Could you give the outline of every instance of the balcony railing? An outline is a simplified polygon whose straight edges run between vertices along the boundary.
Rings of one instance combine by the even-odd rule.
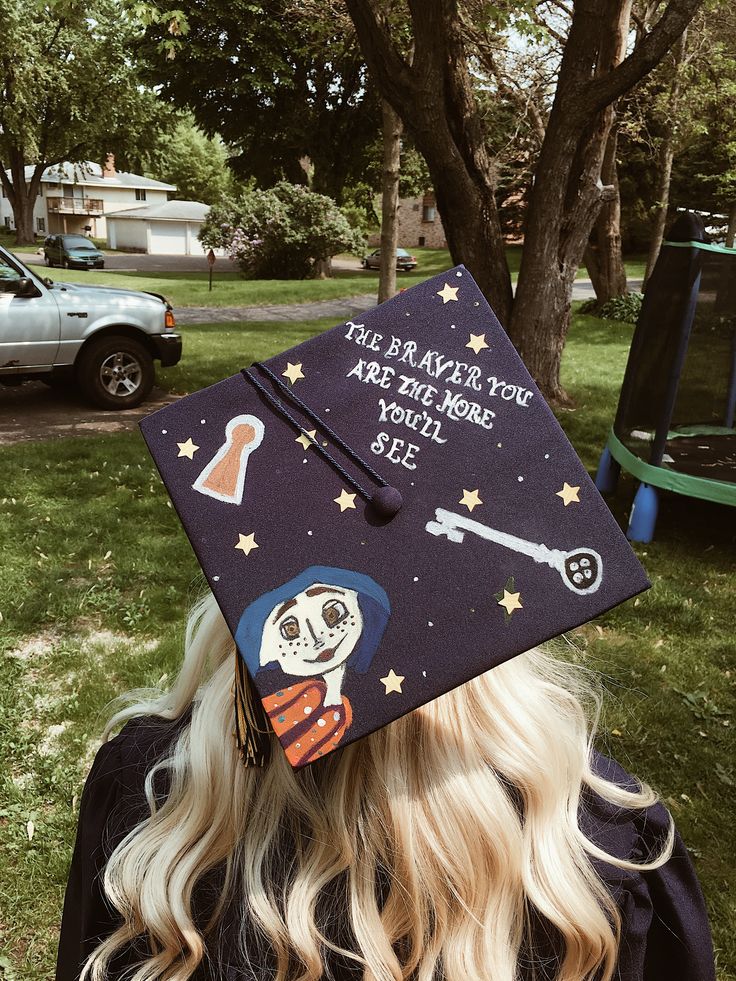
[[[47,197],[48,213],[66,214],[71,215],[99,215],[103,213],[103,202],[101,199],[66,197]]]

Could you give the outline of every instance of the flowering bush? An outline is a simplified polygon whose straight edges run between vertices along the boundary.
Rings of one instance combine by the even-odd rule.
[[[247,279],[302,279],[314,274],[318,264],[343,251],[360,251],[363,239],[351,226],[346,216],[331,198],[313,192],[304,186],[281,182],[268,190],[252,189],[244,192],[239,198],[211,208],[199,236],[205,248],[225,248],[232,259],[238,262]]]

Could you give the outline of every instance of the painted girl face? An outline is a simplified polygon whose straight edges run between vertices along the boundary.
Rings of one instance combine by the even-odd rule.
[[[292,598],[280,604],[269,613],[264,627],[259,657],[260,665],[277,662],[285,673],[296,676],[324,675],[345,662],[357,645],[363,629],[363,621],[356,591],[323,583],[315,583]]]

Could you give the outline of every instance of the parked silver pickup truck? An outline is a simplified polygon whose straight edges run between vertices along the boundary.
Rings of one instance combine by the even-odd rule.
[[[75,380],[89,399],[103,408],[118,409],[135,407],[147,397],[154,383],[154,360],[159,360],[163,367],[176,364],[181,358],[181,336],[174,331],[175,321],[171,305],[159,294],[104,287],[92,287],[54,282],[35,273],[11,253],[0,247],[0,384],[17,384],[31,378],[50,382],[60,379]]]

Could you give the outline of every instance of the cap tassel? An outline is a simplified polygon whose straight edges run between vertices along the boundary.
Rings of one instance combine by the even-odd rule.
[[[243,765],[261,767],[265,766],[270,758],[270,739],[271,727],[258,694],[255,690],[244,663],[236,647],[235,654],[235,680],[234,687],[235,733],[236,741]]]

